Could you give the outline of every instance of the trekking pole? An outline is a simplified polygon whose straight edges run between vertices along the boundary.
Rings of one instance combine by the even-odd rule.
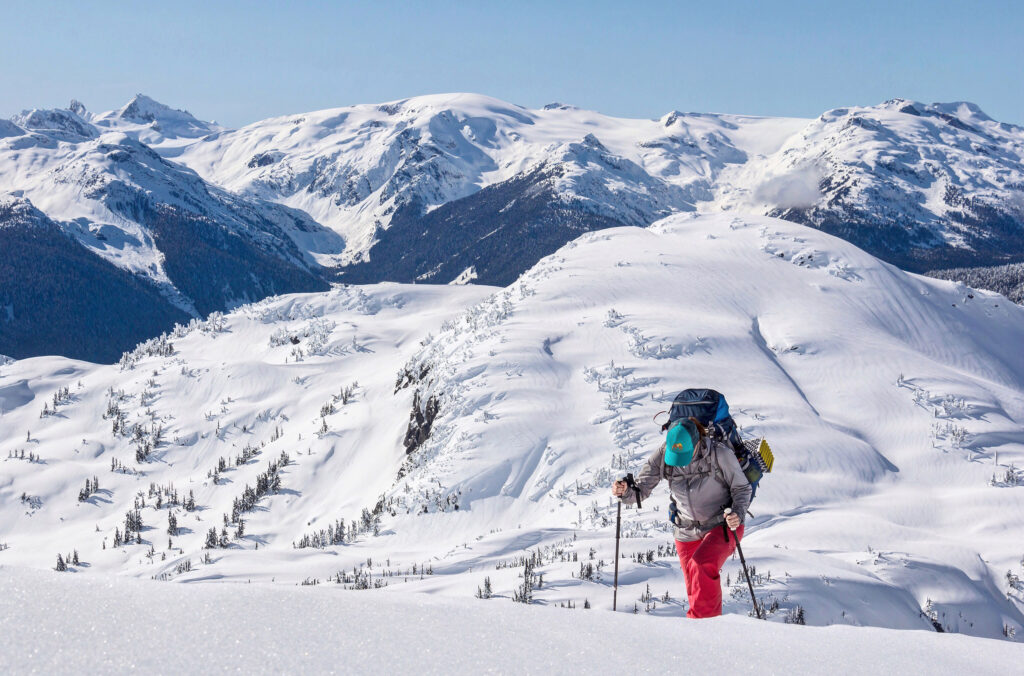
[[[619,548],[621,529],[621,509],[622,503],[620,498],[617,508],[616,533],[615,559],[614,574],[613,607],[613,613],[617,608],[617,592],[619,559]],[[622,480],[634,491],[636,497],[638,509],[641,507],[641,495],[635,483],[632,473],[628,473]]]
[[[613,612],[615,612],[617,608],[617,590],[618,578],[619,556],[619,544],[621,525],[621,508],[622,504],[620,499],[617,509],[616,534],[615,559],[614,576],[613,607]]]
[[[759,606],[757,602],[749,573],[742,550],[739,537],[735,535],[735,529],[729,529],[733,531],[736,545],[736,549],[741,561],[750,593],[756,617],[759,619],[763,619]],[[727,517],[733,510],[730,508],[726,508],[724,513]]]

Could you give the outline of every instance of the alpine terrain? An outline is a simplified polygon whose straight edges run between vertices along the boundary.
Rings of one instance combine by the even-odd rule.
[[[654,120],[619,119],[557,103],[535,111],[478,94],[441,94],[278,117],[231,130],[139,95],[115,112],[91,113],[77,100],[62,110],[30,110],[0,123],[0,238],[4,253],[0,273],[0,352],[17,358],[53,354],[110,363],[135,344],[181,324],[279,293],[324,291],[334,282],[468,283],[507,286],[542,258],[585,232],[621,226],[646,226],[671,214],[721,212],[776,216],[835,234],[904,269],[958,279],[985,280],[985,287],[1013,293],[1017,265],[1024,260],[1024,128],[994,121],[970,103],[926,104],[904,100],[828,111],[815,120],[672,112]]]
[[[613,632],[649,634],[651,641],[706,640],[722,669],[764,639],[788,646],[760,657],[776,669],[808,670],[809,646],[825,644],[850,666],[885,654],[924,670],[970,656],[975,671],[997,673],[1013,659],[998,640],[1017,641],[1024,629],[1024,490],[1024,309],[995,293],[905,272],[822,230],[768,216],[695,212],[696,183],[687,191],[681,175],[724,171],[708,157],[706,165],[677,166],[675,189],[637,191],[637,210],[686,209],[643,227],[623,226],[581,234],[539,259],[507,286],[380,283],[274,296],[182,324],[106,365],[54,356],[4,361],[0,369],[0,580],[17,595],[59,595],[74,599],[62,620],[85,624],[96,602],[126,609],[148,597],[157,618],[173,584],[207,581],[254,584],[184,591],[195,606],[172,621],[228,639],[224,609],[247,607],[236,630],[263,636],[265,607],[292,619],[265,641],[292,655],[316,635],[324,653],[370,665],[383,625],[412,626],[410,645],[429,645],[457,664],[478,649],[437,634],[441,627],[475,626],[487,645],[529,645],[520,630],[534,618],[559,655],[572,655],[555,628],[569,620],[583,640],[578,664],[623,664]],[[663,438],[652,418],[684,387],[712,387],[726,394],[745,438],[768,438],[777,457],[751,507],[743,549],[767,623],[756,623],[738,559],[727,560],[722,576],[728,617],[706,624],[679,619],[688,609],[667,516],[667,491],[660,486],[641,509],[623,509],[617,615],[611,615],[616,507],[609,490],[614,479],[636,470]],[[163,664],[195,669],[201,656],[154,638]],[[254,181],[250,198],[298,211],[302,206]],[[612,136],[558,152],[612,156]],[[109,640],[163,634],[140,619]],[[63,226],[21,204],[14,212],[58,233]],[[535,650],[518,665],[552,665],[555,653]],[[237,206],[240,183],[210,196]],[[123,595],[96,581],[108,576],[126,579]],[[135,150],[155,166],[177,166],[139,146]],[[638,172],[635,159],[615,159],[616,172]],[[48,665],[43,638],[32,638],[37,662]],[[354,208],[324,196],[324,213]],[[484,627],[510,625],[492,644]],[[528,617],[514,602],[549,607]],[[211,169],[175,169],[195,181]],[[310,259],[295,255],[292,269],[313,269]],[[694,124],[728,127],[721,118],[700,118]],[[71,633],[88,655],[89,634]],[[946,644],[936,632],[963,634]]]

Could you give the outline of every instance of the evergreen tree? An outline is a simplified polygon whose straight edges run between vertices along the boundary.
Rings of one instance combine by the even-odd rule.
[[[57,557],[56,570],[62,572],[67,570],[66,564],[62,556],[58,553]]]
[[[522,585],[513,594],[513,601],[528,604],[532,603],[533,599],[533,592],[535,585],[535,576],[533,572],[533,568],[534,564],[532,559],[527,559],[524,564],[523,581]]]
[[[803,625],[805,624],[805,611],[801,605],[797,605],[795,608],[791,609],[784,619],[785,623]]]

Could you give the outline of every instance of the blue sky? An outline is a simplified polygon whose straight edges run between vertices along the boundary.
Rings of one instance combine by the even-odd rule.
[[[652,2],[385,2],[216,2],[4,2],[4,36],[0,43],[0,118],[30,107],[64,107],[75,97],[94,112],[119,107],[137,91],[233,127],[270,116],[437,92],[466,91],[484,93],[532,108],[558,100],[618,116],[655,117],[673,110],[813,117],[831,107],[874,104],[897,96],[926,101],[971,100],[997,119],[1024,124],[1024,2],[851,2],[702,1]]]

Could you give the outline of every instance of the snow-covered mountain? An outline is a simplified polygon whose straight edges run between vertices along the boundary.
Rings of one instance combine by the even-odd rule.
[[[149,145],[160,145],[165,151],[170,148],[220,131],[224,128],[214,122],[200,121],[187,111],[174,109],[142,94],[138,94],[120,109],[96,115],[86,113],[83,105],[74,101],[71,106],[72,110],[78,109],[94,125],[103,129],[113,129],[124,132]]]
[[[340,248],[340,238],[297,210],[232,194],[205,182],[188,168],[165,159],[140,140],[159,125],[189,127],[186,113],[162,113],[159,105],[139,97],[115,115],[83,118],[76,110],[28,111],[7,124],[0,139],[1,198],[6,206],[0,219],[0,237],[4,244],[3,276],[6,282],[0,289],[0,305],[10,307],[8,321],[0,323],[0,350],[19,356],[54,353],[112,362],[130,345],[172,327],[174,321],[202,316],[275,293],[327,288],[315,252]],[[103,259],[92,268],[99,275],[90,286],[74,283],[50,296],[41,292],[48,270],[58,269],[73,280],[78,268],[65,269],[67,260]],[[79,300],[123,283],[124,272],[135,278],[130,285],[146,289],[147,302],[137,304],[115,293],[88,307]],[[52,341],[53,327],[45,312],[56,303],[61,305],[62,328],[71,331],[61,342]],[[65,236],[38,240],[38,227],[27,225],[24,213]],[[151,318],[146,331],[123,318],[124,314],[141,314]],[[131,121],[124,130],[113,123]],[[136,121],[154,118],[147,126]]]
[[[230,130],[139,95],[118,110],[93,115],[76,101],[66,110],[31,110],[0,124],[0,191],[26,200],[88,250],[158,289],[167,301],[158,313],[169,330],[172,314],[202,315],[276,292],[322,289],[331,281],[509,284],[537,261],[584,232],[625,225],[644,226],[673,213],[721,211],[780,216],[844,237],[883,259],[915,272],[1024,262],[1024,129],[992,120],[972,104],[924,104],[896,99],[873,107],[834,109],[813,120],[672,112],[656,120],[619,119],[557,103],[535,111],[477,94],[444,94],[285,116]],[[14,344],[0,324],[0,350],[23,356],[59,351],[54,341]],[[63,353],[109,361],[144,335],[124,331],[106,349]],[[26,334],[39,333],[42,318],[25,307],[15,309]],[[82,316],[79,332],[97,333],[97,318]]]
[[[483,242],[490,233],[510,230],[509,241],[524,241],[523,233],[501,221],[502,213],[519,225],[535,221],[562,243],[582,228],[648,224],[668,213],[721,208],[774,215],[821,228],[854,242],[886,260],[917,271],[956,266],[1001,264],[1024,259],[1024,129],[992,120],[972,103],[926,104],[896,99],[877,106],[830,110],[814,121],[674,113],[657,120],[623,120],[557,104],[533,111],[487,97],[459,94],[421,97],[378,105],[356,106],[263,121],[188,147],[180,158],[213,183],[299,208],[343,234],[348,245],[342,262],[369,259],[378,278],[434,279],[439,265],[453,279],[462,263],[486,264],[492,253]],[[458,240],[452,263],[438,250],[413,269],[395,251],[395,239],[407,253],[413,240],[433,250],[437,238]],[[528,236],[529,262],[517,261],[517,273],[551,249],[550,241],[535,249]],[[509,283],[509,275],[483,276],[480,281]],[[445,219],[430,216],[442,204],[448,207]],[[479,224],[498,220],[497,230]],[[395,224],[401,235],[385,232]]]
[[[531,591],[540,604],[609,607],[615,513],[608,489],[615,476],[635,470],[660,439],[652,418],[685,386],[710,386],[725,392],[747,437],[767,436],[776,450],[776,468],[759,489],[744,547],[759,597],[778,622],[803,616],[808,625],[845,624],[949,631],[1001,639],[1024,628],[1021,563],[1024,439],[1024,309],[995,294],[903,272],[815,229],[768,217],[680,214],[646,228],[617,228],[584,235],[544,258],[507,288],[437,285],[336,286],[330,292],[270,298],[146,343],[115,365],[101,366],[51,356],[0,365],[0,564],[49,568],[70,554],[72,570],[161,579],[303,582],[471,597],[486,577],[503,604],[522,588],[525,561],[544,582]],[[661,489],[642,511],[625,510],[619,605],[673,617],[686,611]],[[745,613],[750,606],[736,560],[725,567],[727,613]]]
[[[190,315],[170,303],[157,285],[129,272],[73,240],[64,229],[24,199],[0,195],[0,251],[4,261],[0,265],[0,346],[19,357],[40,353],[72,355],[110,362],[116,360],[130,341],[156,335],[177,323],[188,323]]]
[[[401,268],[407,281],[419,278],[449,282],[462,268],[440,280],[431,268],[450,264],[445,258],[480,245],[496,229],[478,224],[501,216],[520,225],[539,220],[540,235],[557,231],[543,247],[530,247],[530,241],[505,250],[516,262],[516,273],[498,280],[484,274],[486,251],[474,257],[482,282],[511,281],[537,259],[585,230],[612,225],[646,225],[672,212],[695,210],[697,201],[710,199],[715,176],[728,164],[744,162],[748,153],[734,144],[773,148],[803,122],[734,116],[670,114],[659,120],[623,120],[558,104],[533,111],[492,98],[468,93],[417,97],[378,105],[359,105],[267,120],[190,145],[178,158],[214,184],[298,208],[342,234],[348,245],[342,263],[369,259],[373,276],[392,280]],[[391,239],[401,241],[405,251],[437,238],[460,241],[413,270],[396,254]],[[445,204],[453,217],[444,224],[429,220],[429,213]],[[394,224],[402,235],[384,234]],[[521,231],[508,239],[521,239]]]
[[[722,178],[718,198],[722,207],[750,209],[807,224],[847,239],[890,262],[920,272],[933,269],[1019,262],[1024,254],[1024,128],[995,121],[971,103],[926,104],[898,99],[873,107],[854,107],[829,110],[790,138],[774,153],[757,157]]]

